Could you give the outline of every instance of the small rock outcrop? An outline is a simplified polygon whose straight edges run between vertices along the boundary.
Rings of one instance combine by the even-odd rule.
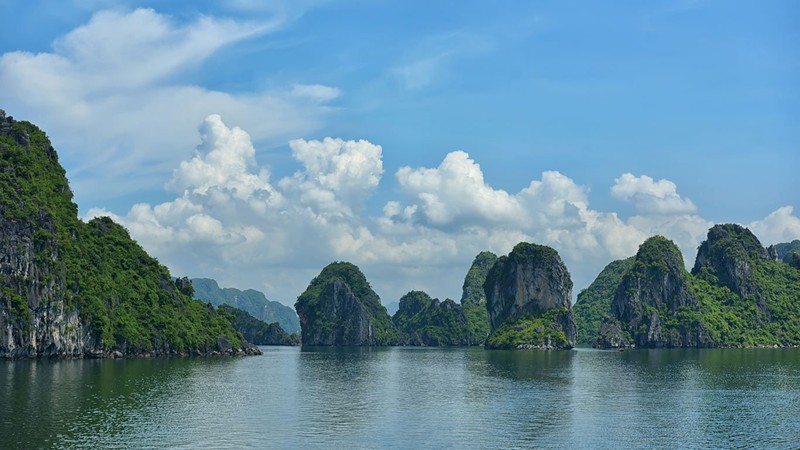
[[[491,268],[484,283],[487,309],[491,331],[486,343],[486,348],[532,349],[539,348],[571,348],[575,345],[576,331],[571,302],[572,282],[568,271],[555,250],[549,247],[528,243],[519,243],[508,256],[500,257]]]
[[[319,275],[312,280],[305,292],[298,297],[295,307],[300,319],[301,329],[301,341],[304,346],[380,346],[393,345],[399,343],[399,336],[377,294],[373,291],[362,272],[353,264],[346,262],[334,262],[325,267]]]
[[[467,323],[462,307],[449,298],[442,302],[421,291],[411,291],[402,297],[399,302],[399,309],[391,319],[401,333],[402,342],[406,345],[419,346],[468,346],[467,329]]]
[[[486,296],[483,286],[489,271],[497,260],[497,256],[491,252],[485,251],[478,254],[474,259],[463,283],[462,290],[461,304],[467,321],[467,337],[468,345],[482,345],[488,336],[490,328],[486,303]]]

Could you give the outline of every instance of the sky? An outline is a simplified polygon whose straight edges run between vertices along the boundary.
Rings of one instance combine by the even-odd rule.
[[[291,305],[326,263],[349,260],[360,267],[385,304],[412,290],[424,290],[434,297],[460,299],[462,282],[474,256],[485,249],[504,255],[522,240],[555,247],[571,272],[575,296],[612,260],[632,256],[647,237],[660,233],[676,242],[689,269],[710,225],[735,222],[749,227],[765,245],[800,239],[800,3],[793,1],[499,1],[336,0],[254,1],[0,0],[0,107],[17,119],[31,121],[47,132],[67,172],[82,219],[109,214],[176,276],[211,277],[225,287],[261,289],[269,298]]]

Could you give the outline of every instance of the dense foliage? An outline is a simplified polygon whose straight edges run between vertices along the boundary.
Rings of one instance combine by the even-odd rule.
[[[611,304],[616,291],[621,282],[624,275],[633,265],[634,257],[615,261],[606,266],[588,288],[581,291],[578,295],[574,308],[574,312],[577,329],[577,336],[576,343],[580,345],[590,345],[597,339],[597,335],[601,322],[612,317]]]
[[[399,335],[379,297],[372,289],[363,273],[354,264],[347,262],[335,262],[326,266],[317,277],[313,279],[307,288],[298,298],[295,304],[295,309],[301,317],[302,332],[305,337],[306,325],[324,335],[334,335],[338,336],[343,334],[343,327],[347,325],[324,313],[326,309],[322,303],[331,300],[322,295],[324,290],[337,280],[347,286],[366,313],[374,327],[376,345],[392,345],[398,342]]]
[[[701,244],[692,274],[682,273],[674,279],[685,279],[688,285],[689,301],[679,305],[658,304],[651,295],[642,295],[641,290],[634,292],[618,292],[624,277],[636,270],[663,281],[669,265],[667,260],[680,255],[669,256],[678,249],[664,237],[656,246],[643,246],[631,264],[620,261],[610,264],[590,287],[590,295],[581,294],[575,309],[580,319],[582,342],[593,341],[598,329],[589,324],[588,320],[607,315],[618,321],[623,330],[623,339],[638,341],[637,337],[651,332],[649,323],[632,330],[607,307],[616,293],[637,299],[642,309],[642,316],[646,318],[657,317],[658,333],[663,336],[661,344],[665,346],[736,347],[800,345],[800,270],[780,261],[772,260],[753,234],[743,226],[730,225],[716,225],[710,230],[708,239]]]
[[[441,302],[437,299],[432,299],[426,292],[412,291],[401,297],[399,309],[391,319],[401,333],[403,342],[409,345],[440,346],[460,346],[467,345],[467,323],[461,306],[450,299]]]
[[[219,314],[229,320],[236,330],[240,332],[248,342],[258,345],[285,345],[292,346],[300,344],[300,338],[298,334],[290,334],[283,330],[279,323],[275,322],[271,323],[266,323],[254,317],[247,312],[227,304],[222,304],[218,309]]]
[[[476,256],[465,278],[462,289],[461,303],[464,315],[467,321],[467,336],[469,345],[481,345],[486,339],[490,331],[488,313],[486,309],[486,296],[483,287],[487,274],[498,258],[494,253],[483,251]]]
[[[555,308],[538,315],[534,314],[503,323],[491,333],[486,342],[486,348],[497,349],[559,348],[568,348],[572,346],[563,328],[558,325],[564,321],[565,317],[571,312],[565,308]]]
[[[132,240],[126,230],[107,218],[98,218],[86,223],[79,220],[65,174],[46,135],[29,122],[13,122],[0,136],[0,225],[18,236],[17,250],[24,253],[26,234],[32,235],[36,268],[24,275],[0,274],[3,300],[24,325],[41,303],[61,302],[68,310],[78,309],[81,320],[99,349],[106,351],[118,350],[124,353],[211,350],[222,335],[236,347],[241,345],[241,337],[224,318],[218,317],[213,309],[187,296],[178,289],[167,270]],[[32,286],[36,286],[35,295],[27,296]]]
[[[252,289],[242,290],[231,288],[220,288],[215,280],[204,278],[195,278],[191,280],[194,290],[194,298],[210,303],[215,306],[219,306],[223,304],[228,304],[247,312],[255,318],[267,323],[277,322],[287,333],[300,333],[299,319],[293,309],[278,302],[268,300],[263,293]]]

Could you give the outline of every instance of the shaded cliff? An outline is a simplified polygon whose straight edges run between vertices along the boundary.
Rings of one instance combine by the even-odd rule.
[[[99,218],[86,223],[80,221],[64,171],[50,142],[43,132],[29,122],[17,122],[0,111],[0,331],[0,357],[101,357],[134,354],[166,354],[222,352],[233,353],[250,349],[228,322],[205,304],[191,299],[177,287],[166,269],[142,250],[123,228],[107,218]]]
[[[216,280],[205,278],[193,278],[191,281],[194,288],[194,297],[205,302],[209,302],[215,306],[227,304],[247,312],[255,318],[266,323],[276,322],[288,333],[300,333],[299,318],[293,309],[278,302],[268,300],[264,294],[253,289],[241,290],[233,288],[220,288]]]
[[[432,299],[426,292],[412,291],[402,297],[399,302],[399,309],[391,319],[401,333],[402,342],[407,345],[426,346],[468,346],[467,327],[467,321],[461,306],[450,299],[441,302],[437,299]]]
[[[541,348],[572,348],[575,343],[576,331],[571,303],[572,282],[568,271],[557,252],[550,247],[527,243],[519,243],[508,256],[500,257],[492,267],[487,275],[484,288],[491,331],[486,343],[486,348],[514,348],[518,349]]]
[[[266,323],[254,317],[245,311],[226,304],[224,304],[218,307],[218,312],[224,317],[229,320],[236,330],[239,331],[248,342],[258,345],[266,345],[293,346],[300,345],[300,336],[297,334],[289,334],[276,322]]]
[[[611,305],[613,317],[620,321],[622,329],[630,340],[620,342],[620,346],[633,344],[646,347],[694,347],[710,345],[709,336],[701,321],[684,319],[685,313],[697,310],[698,302],[690,292],[690,277],[685,268],[682,256],[678,248],[672,241],[660,236],[655,236],[646,240],[640,247],[631,266],[622,278]]]
[[[463,283],[461,303],[467,322],[467,331],[468,345],[483,345],[490,331],[488,313],[486,307],[486,296],[483,286],[489,271],[497,260],[497,256],[493,253],[486,251],[480,253],[475,257]]]
[[[301,330],[302,345],[341,346],[380,346],[397,344],[400,340],[399,335],[377,294],[373,291],[362,272],[353,264],[346,262],[334,262],[325,267],[318,276],[313,279],[304,293],[299,296],[295,304],[295,308],[300,318]]]
[[[626,259],[611,262],[604,268],[590,286],[579,293],[574,308],[574,313],[577,330],[576,344],[590,345],[598,339],[597,334],[602,322],[612,318],[611,305],[613,299],[625,273],[630,269],[634,261],[634,256]]]

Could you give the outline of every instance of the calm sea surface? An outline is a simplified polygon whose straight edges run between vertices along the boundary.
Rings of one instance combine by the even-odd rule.
[[[0,361],[0,448],[125,448],[132,447],[207,448],[525,448],[532,447],[565,448],[796,448],[800,447],[800,349],[640,350],[621,352],[586,350],[545,352],[512,352],[475,349],[311,349],[263,347],[263,357],[95,361]]]

